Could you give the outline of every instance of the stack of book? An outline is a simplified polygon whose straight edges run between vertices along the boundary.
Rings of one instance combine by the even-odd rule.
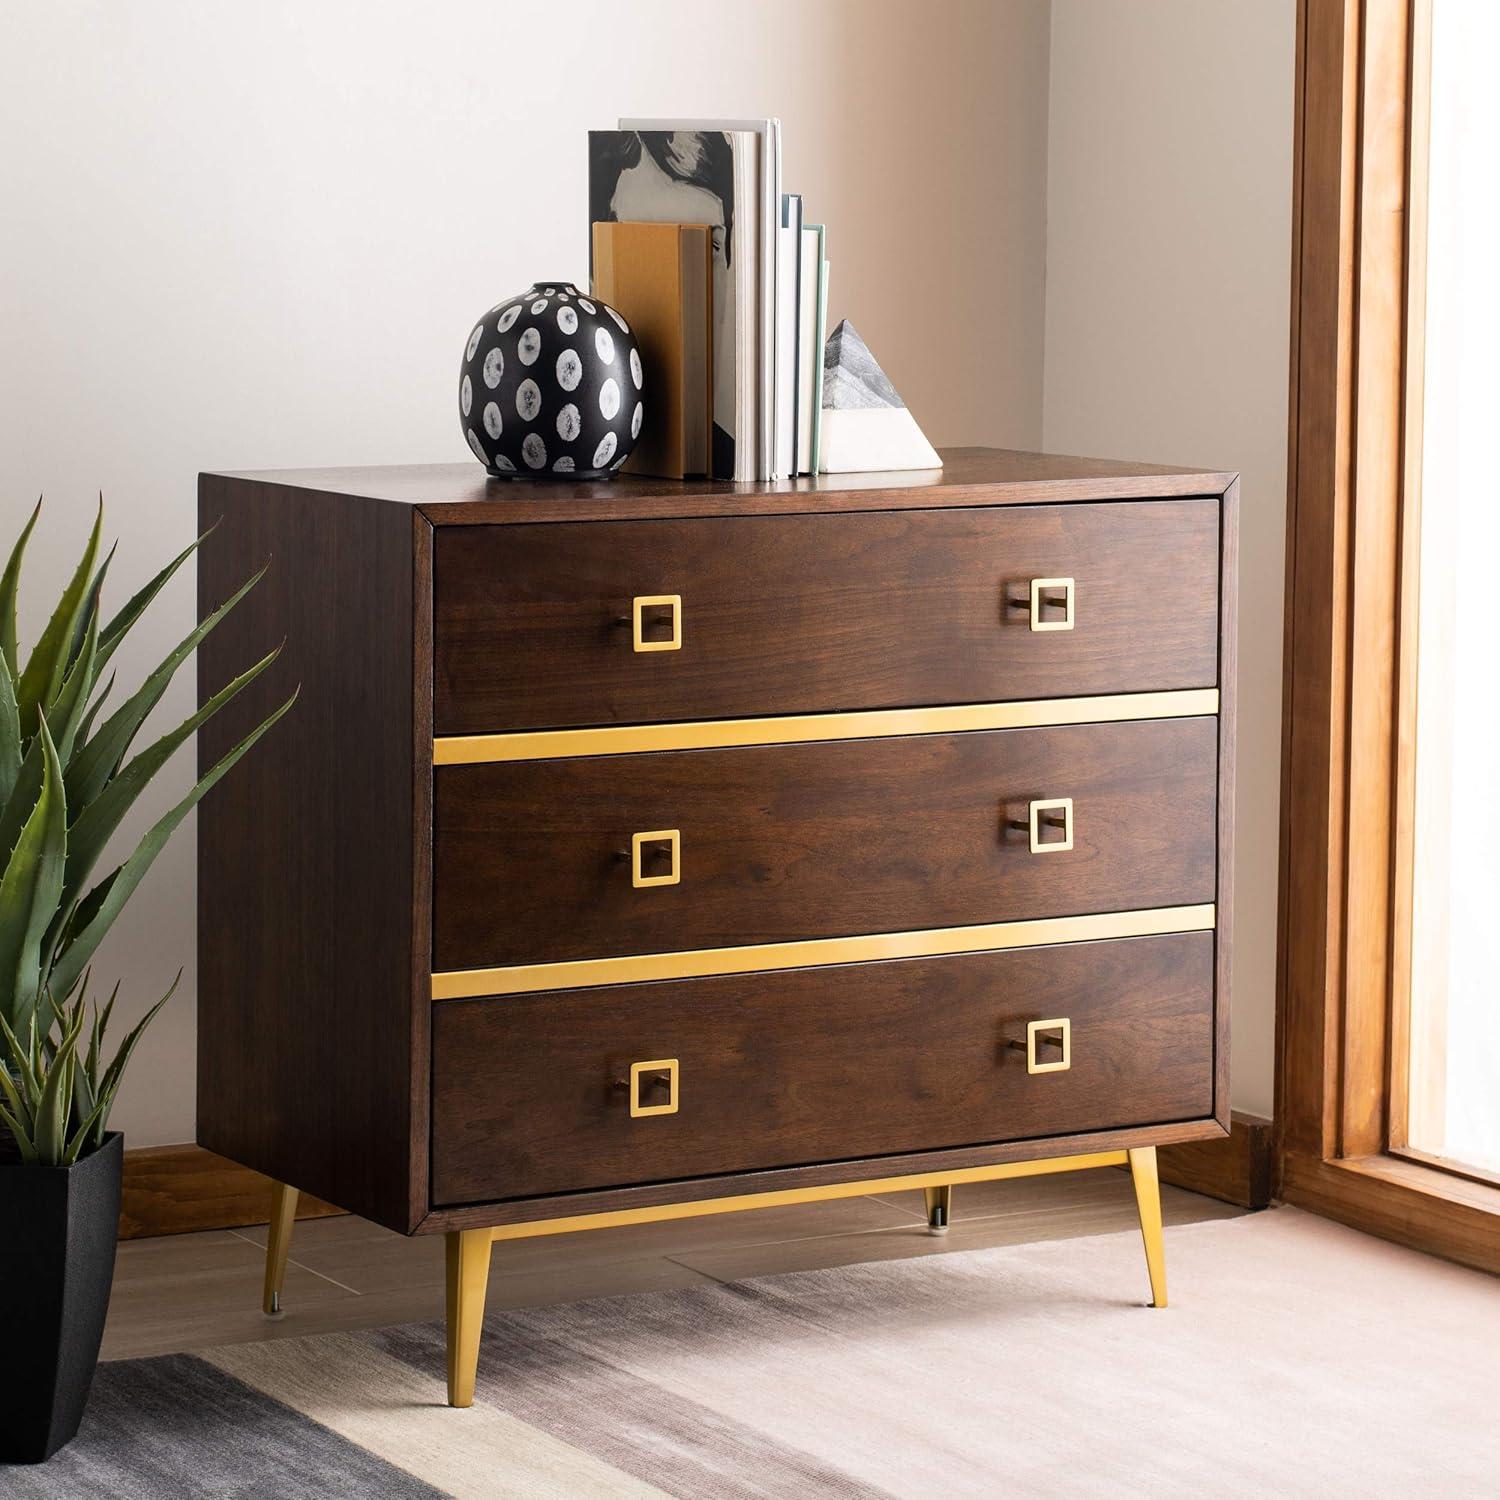
[[[824,226],[805,223],[801,196],[782,192],[780,121],[621,120],[617,130],[588,133],[592,290],[631,323],[647,368],[646,424],[626,469],[674,478],[702,475],[745,482],[818,473],[828,268]]]

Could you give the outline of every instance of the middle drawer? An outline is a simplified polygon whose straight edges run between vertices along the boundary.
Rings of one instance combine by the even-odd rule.
[[[1208,717],[444,767],[434,773],[434,969],[450,970],[685,950],[1209,902],[1215,898],[1217,719]]]

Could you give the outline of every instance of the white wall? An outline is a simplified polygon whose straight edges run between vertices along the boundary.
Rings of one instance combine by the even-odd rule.
[[[1244,476],[1234,1095],[1237,1106],[1270,1113],[1294,16],[1292,0],[954,0],[662,0],[527,8],[470,0],[415,6],[210,0],[14,0],[0,14],[0,546],[42,490],[49,502],[31,554],[21,633],[28,641],[80,544],[98,488],[122,543],[112,578],[119,599],[192,534],[198,469],[463,459],[452,394],[460,345],[475,313],[539,276],[584,276],[584,131],[626,113],[781,114],[788,180],[830,226],[833,316],[852,316],[936,443],[984,442],[1239,468]],[[184,989],[147,1041],[116,1118],[139,1146],[193,1135],[193,852],[185,827],[100,957],[138,1011],[186,964]],[[121,666],[128,678],[156,660],[192,623],[188,576],[160,600]],[[129,833],[189,785],[190,763],[180,756]],[[192,706],[187,671],[158,715],[163,725]]]
[[[8,546],[37,492],[49,499],[27,566],[21,639],[32,639],[81,542],[99,488],[122,544],[111,579],[119,600],[193,534],[199,469],[464,460],[453,392],[463,340],[477,313],[538,277],[586,275],[585,130],[625,114],[782,115],[787,182],[830,227],[833,316],[851,315],[935,442],[1040,445],[1048,40],[1047,0],[710,0],[523,6],[480,0],[383,6],[374,0],[9,0],[0,13],[0,545]],[[144,1043],[115,1119],[136,1146],[191,1139],[194,1119],[194,855],[190,824],[167,851],[100,956],[99,973],[123,978],[122,1009],[137,1013],[186,965],[184,988]],[[187,574],[159,601],[119,665],[131,681],[191,627],[193,584]],[[129,831],[135,833],[191,783],[184,753]],[[162,727],[192,708],[190,669],[162,705]]]
[[[1240,470],[1242,485],[1233,1096],[1236,1107],[1268,1115],[1272,1109],[1279,767],[1295,13],[1293,0],[1053,0],[1051,46],[1044,445],[1050,449]]]

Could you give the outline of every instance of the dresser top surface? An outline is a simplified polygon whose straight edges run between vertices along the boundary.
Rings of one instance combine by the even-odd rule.
[[[475,463],[253,471],[208,476],[419,508],[434,525],[638,519],[704,515],[786,514],[810,511],[933,508],[974,505],[1219,495],[1234,481],[1233,473],[1000,449],[971,447],[944,449],[942,470],[824,475],[790,480],[741,484],[703,480],[673,480],[624,475],[603,483],[492,479]]]

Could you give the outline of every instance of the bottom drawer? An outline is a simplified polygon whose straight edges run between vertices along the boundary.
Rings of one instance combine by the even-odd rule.
[[[1213,1111],[1213,933],[1198,933],[439,1003],[433,1011],[432,1201],[441,1206],[1203,1118]],[[1069,1021],[1069,1066],[1030,1073],[1025,1050],[1028,1022],[1061,1019]],[[1036,1063],[1062,1062],[1054,1031],[1037,1037]],[[632,1065],[676,1060],[675,1086],[663,1066],[646,1070],[631,1084]]]

